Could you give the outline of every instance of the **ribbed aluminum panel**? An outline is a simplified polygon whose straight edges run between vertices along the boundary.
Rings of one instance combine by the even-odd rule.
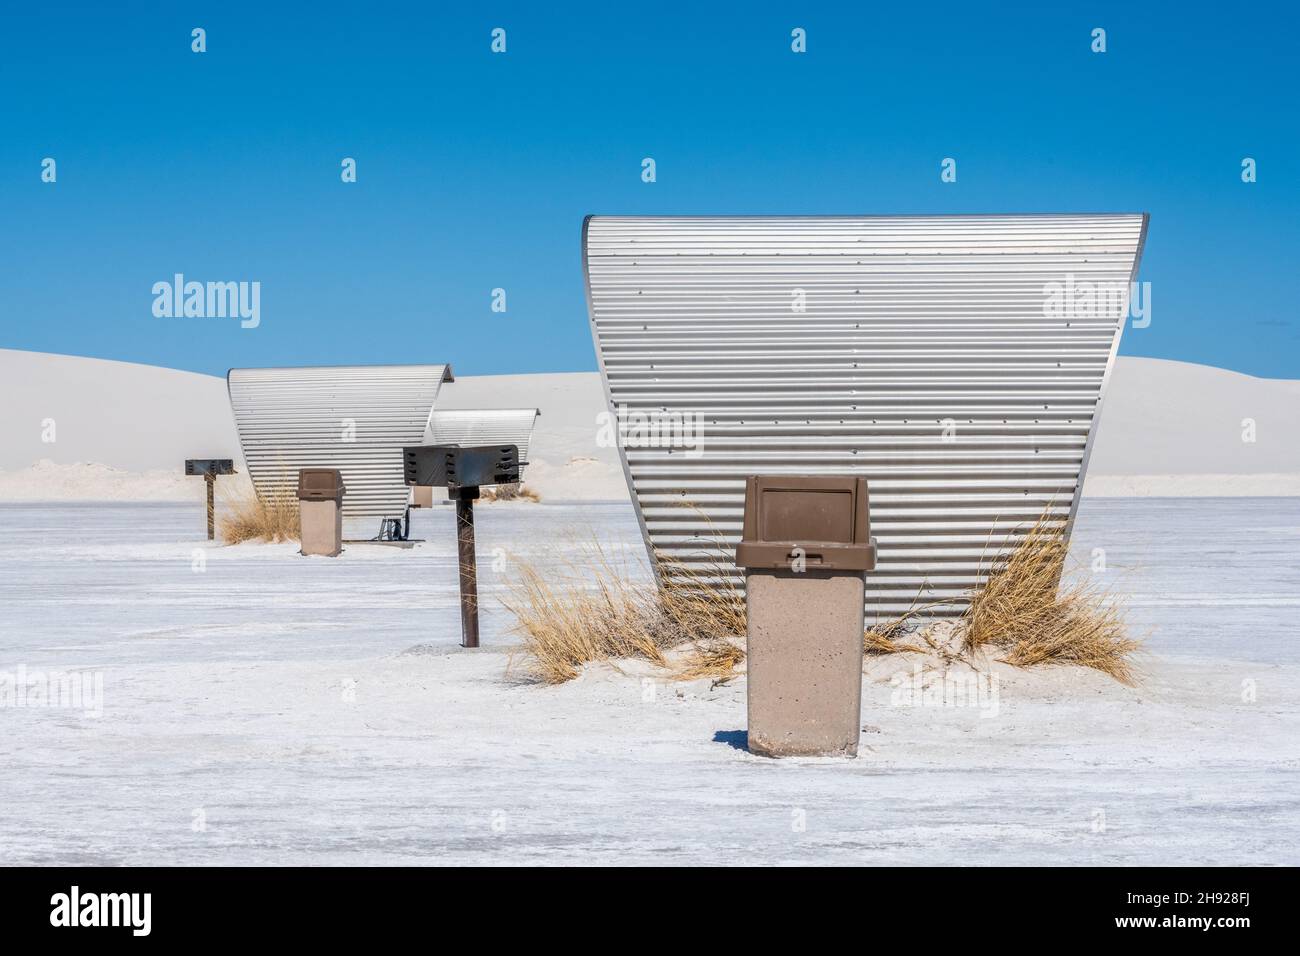
[[[1136,271],[1146,228],[1145,214],[1106,215],[712,218],[590,217],[584,225],[583,252],[591,323],[610,409],[622,419],[678,415],[700,427],[697,447],[647,447],[645,441],[619,442],[625,470],[648,547],[683,561],[730,564],[741,531],[744,479],[753,474],[862,474],[869,478],[873,534],[879,543],[879,568],[868,577],[868,620],[935,603],[934,615],[960,613],[962,592],[977,583],[990,546],[1046,510],[1073,519],[1098,410],[1125,318],[1127,300],[1051,313],[1051,283],[1093,283],[1126,290]]]
[[[449,365],[398,365],[244,369],[231,369],[228,374],[228,391],[245,462],[258,495],[295,494],[298,470],[305,467],[340,468],[346,489],[343,505],[344,517],[401,518],[410,494],[404,479],[402,446],[422,444],[441,384],[453,380]]]
[[[426,440],[428,444],[470,446],[481,445],[512,444],[517,446],[521,464],[527,463],[529,444],[539,410],[535,408],[514,409],[435,410],[430,419]]]

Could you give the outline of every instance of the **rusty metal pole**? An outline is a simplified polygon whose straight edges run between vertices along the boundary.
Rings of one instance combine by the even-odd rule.
[[[214,540],[214,497],[215,475],[211,472],[205,473],[206,495],[207,523],[207,537],[209,541]]]
[[[460,487],[456,494],[456,516],[462,633],[462,647],[477,648],[479,644],[477,583],[474,531],[473,500],[479,498],[479,487]]]

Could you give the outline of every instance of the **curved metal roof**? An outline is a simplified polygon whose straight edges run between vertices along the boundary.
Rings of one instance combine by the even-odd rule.
[[[430,419],[426,444],[475,446],[480,445],[512,444],[518,447],[520,464],[527,464],[529,445],[536,419],[540,413],[537,408],[510,409],[435,410]]]
[[[899,614],[915,604],[946,603],[934,613],[959,613],[961,593],[978,581],[989,543],[1047,510],[1072,519],[1080,491],[1097,413],[1126,315],[1127,298],[1080,311],[1078,298],[1058,313],[1051,308],[1052,288],[1126,288],[1135,276],[1147,225],[1145,214],[877,217],[589,217],[583,228],[583,258],[591,325],[609,405],[621,422],[672,418],[687,425],[674,442],[620,441],[620,454],[648,548],[687,561],[730,563],[741,529],[745,477],[756,474],[861,474],[869,478],[872,532],[879,542],[879,566],[867,579],[868,618]]]
[[[243,369],[231,369],[227,375],[228,391],[245,462],[258,495],[295,494],[298,470],[305,467],[340,468],[346,489],[343,504],[344,517],[402,517],[410,494],[403,472],[402,447],[422,443],[440,386],[453,380],[450,365],[397,365]]]

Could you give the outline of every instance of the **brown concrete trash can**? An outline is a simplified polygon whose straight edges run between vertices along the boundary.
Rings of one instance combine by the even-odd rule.
[[[875,568],[876,547],[870,536],[867,482],[862,477],[795,476],[760,476],[747,479],[742,542],[737,547],[736,564],[745,570],[748,625],[747,646],[748,745],[751,752],[767,756],[822,755],[856,756],[861,726],[860,706],[863,659],[865,573]]]
[[[301,535],[301,555],[337,556],[342,550],[342,503],[345,487],[338,469],[319,468],[300,470],[298,483]]]
[[[411,508],[433,508],[433,486],[427,485],[413,485]]]

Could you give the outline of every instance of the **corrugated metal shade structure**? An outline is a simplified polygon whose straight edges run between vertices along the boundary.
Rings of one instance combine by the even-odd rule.
[[[527,462],[530,441],[539,410],[535,408],[513,409],[435,410],[430,419],[425,444],[468,446],[511,444],[517,446],[521,465]]]
[[[450,365],[395,365],[244,369],[230,369],[227,378],[229,396],[246,465],[258,496],[295,493],[298,470],[305,467],[340,468],[346,489],[343,511],[345,517],[401,518],[410,494],[404,479],[402,446],[421,444],[441,385],[454,379]]]
[[[868,577],[868,619],[938,602],[933,614],[959,613],[963,591],[976,583],[989,553],[1008,532],[1047,511],[1073,519],[1096,418],[1127,310],[1127,297],[1103,296],[1052,312],[1052,285],[1078,290],[1088,283],[1126,291],[1135,276],[1147,225],[1144,214],[877,217],[665,218],[590,217],[583,226],[583,254],[590,317],[608,402],[620,419],[649,414],[683,416],[703,429],[695,455],[679,447],[619,447],[648,548],[686,562],[730,563],[741,531],[744,479],[752,474],[862,474],[869,478],[873,534],[879,542],[879,568]]]

